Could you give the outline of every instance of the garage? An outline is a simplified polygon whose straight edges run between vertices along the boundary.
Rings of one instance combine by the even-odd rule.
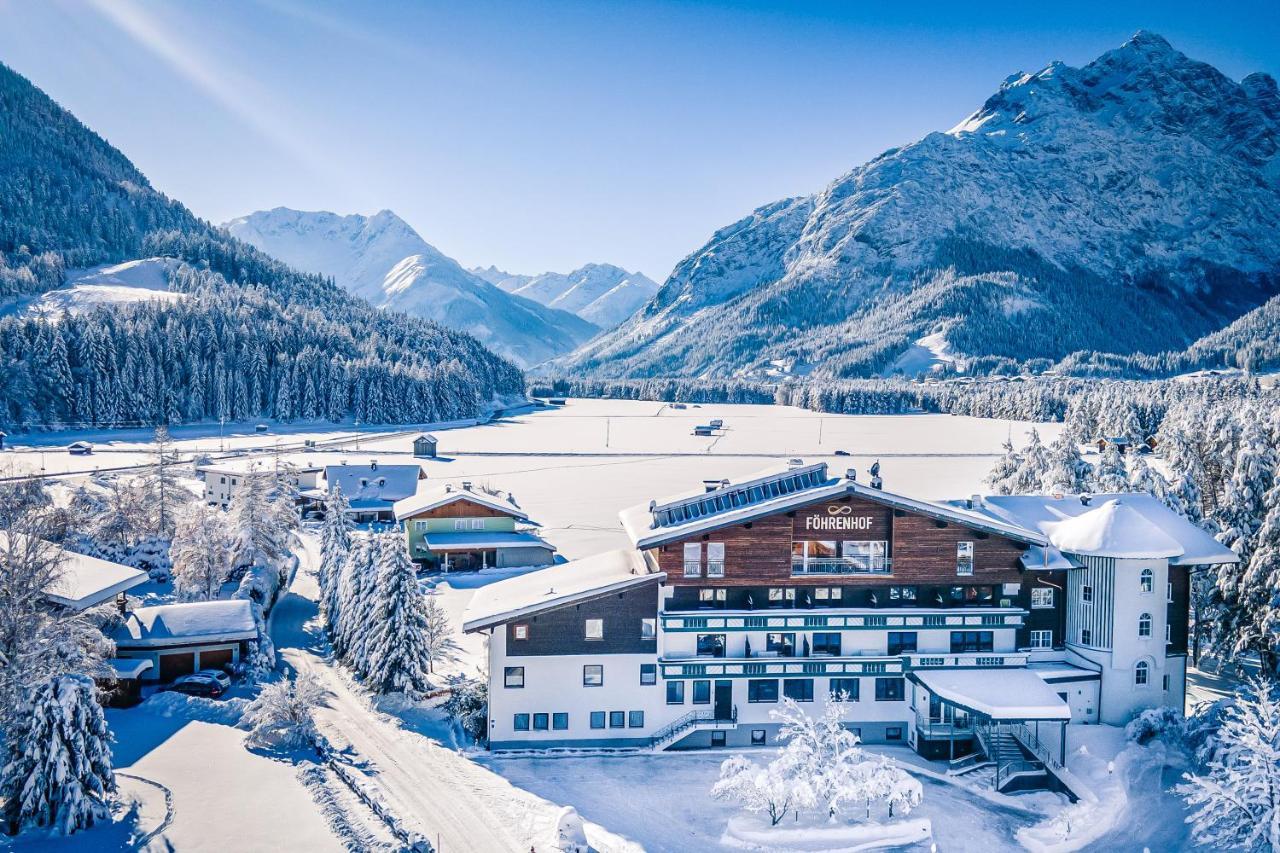
[[[206,650],[200,652],[200,669],[221,669],[233,663],[233,653],[231,649],[217,649],[215,650]]]
[[[159,681],[164,682],[169,682],[183,675],[189,674],[195,671],[195,652],[185,652],[183,653],[172,653],[159,655]]]

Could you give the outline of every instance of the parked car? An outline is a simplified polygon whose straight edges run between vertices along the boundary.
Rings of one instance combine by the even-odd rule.
[[[179,677],[164,690],[169,691],[183,693],[188,695],[212,698],[219,698],[231,687],[231,678],[224,672],[213,670],[201,670],[191,674]]]
[[[834,453],[835,456],[851,456],[850,452],[841,449],[837,449]]]

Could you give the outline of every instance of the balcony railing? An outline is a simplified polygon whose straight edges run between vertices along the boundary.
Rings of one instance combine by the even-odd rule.
[[[794,558],[792,562],[792,576],[823,575],[888,575],[892,573],[892,559],[888,557],[863,556],[861,557],[822,557]]]
[[[904,656],[908,666],[913,669],[949,667],[978,668],[1024,667],[1028,664],[1029,656],[1025,654],[998,652],[982,653],[938,653],[908,654]]]
[[[874,657],[804,658],[716,658],[660,660],[659,664],[663,677],[671,679],[715,677],[725,678],[744,677],[834,676],[849,675],[863,676],[878,675],[901,675],[904,671],[902,658],[879,655]]]
[[[665,631],[699,631],[712,630],[741,631],[783,629],[833,629],[964,628],[1017,627],[1022,625],[1025,611],[1015,610],[997,614],[955,611],[944,613],[923,613],[912,611],[890,611],[860,612],[852,608],[850,613],[832,614],[808,610],[786,610],[743,612],[736,613],[721,611],[713,615],[702,612],[674,612],[661,614]]]

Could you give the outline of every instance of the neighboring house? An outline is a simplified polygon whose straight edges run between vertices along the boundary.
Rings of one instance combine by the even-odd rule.
[[[509,494],[489,492],[473,488],[472,483],[464,481],[460,489],[449,484],[426,488],[396,503],[394,509],[396,521],[403,522],[409,556],[425,568],[444,571],[481,569],[491,567],[549,566],[554,560],[555,548],[534,533],[534,524]]]
[[[223,509],[229,508],[237,490],[248,474],[265,470],[263,460],[254,460],[253,462],[231,463],[220,463],[198,466],[197,473],[204,482],[204,499],[207,504],[217,506]],[[294,467],[290,470],[297,478],[297,485],[300,491],[316,488],[323,468],[316,466]]]
[[[427,477],[420,465],[382,465],[375,459],[367,465],[331,465],[324,468],[316,488],[302,492],[302,496],[322,509],[326,506],[335,488],[340,487],[350,506],[348,514],[355,523],[395,521],[394,506],[396,502],[415,494],[421,481]]]
[[[438,440],[433,434],[422,434],[413,440],[413,456],[420,458],[432,458],[436,457],[437,453]],[[2,438],[0,438],[0,447],[2,447]]]
[[[78,441],[68,445],[67,450],[70,455],[90,455],[93,451],[93,446],[88,442],[82,441]]]
[[[1067,723],[1123,723],[1142,707],[1183,707],[1190,566],[1236,562],[1236,555],[1147,495],[978,497],[945,503],[916,500],[828,474],[826,464],[793,464],[733,483],[711,481],[701,490],[636,506],[620,514],[635,548],[571,562],[479,588],[463,618],[464,630],[488,635],[491,749],[635,745],[666,749],[773,745],[779,726],[768,714],[786,696],[818,710],[835,696],[844,696],[847,724],[868,743],[902,743],[931,758],[991,757],[999,785],[1063,785],[1057,775],[1066,752]]]
[[[237,599],[161,605],[135,608],[127,613],[122,624],[112,632],[111,637],[116,644],[118,658],[150,661],[152,666],[139,673],[142,680],[165,683],[200,669],[217,669],[240,662],[248,652],[248,644],[257,641],[258,635],[249,601]]]
[[[100,604],[113,601],[122,609],[126,591],[149,581],[148,574],[128,566],[58,548],[62,556],[59,576],[44,591],[46,599],[53,604],[76,611],[82,611]]]

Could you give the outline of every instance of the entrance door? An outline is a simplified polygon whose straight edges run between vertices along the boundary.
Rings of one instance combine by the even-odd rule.
[[[717,680],[715,686],[714,716],[718,720],[732,720],[732,682],[727,680]]]

